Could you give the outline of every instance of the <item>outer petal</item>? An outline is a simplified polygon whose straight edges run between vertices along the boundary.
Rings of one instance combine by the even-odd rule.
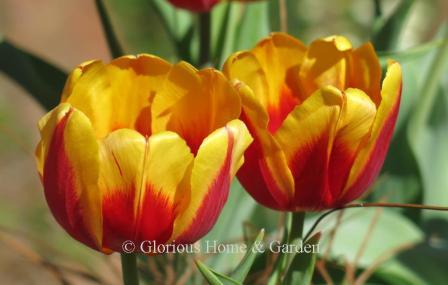
[[[151,134],[150,110],[149,106],[159,86],[161,86],[170,67],[169,63],[157,57],[148,55],[141,55],[137,57],[121,57],[108,64],[98,62],[76,69],[69,78],[63,96],[63,100],[80,110],[90,118],[94,127],[97,137],[102,138],[112,131],[121,128],[137,129],[141,133],[147,136]],[[116,106],[126,106],[126,108],[116,108]]]
[[[341,114],[341,109],[344,103],[344,98],[342,92],[333,87],[325,87],[316,92],[289,114],[282,126],[274,136],[283,150],[295,180],[295,201],[289,210],[300,209],[318,209],[324,207],[330,203],[332,199],[328,182],[328,169],[330,156],[336,134],[338,121]]]
[[[350,66],[348,82],[348,86],[363,90],[373,101],[378,107],[381,101],[380,87],[382,72],[380,62],[371,43],[367,43],[362,46],[354,50],[350,58]]]
[[[339,36],[334,36],[314,41],[310,46],[307,52],[300,68],[299,75],[303,94],[310,95],[315,91],[321,87],[329,85],[333,86],[341,90],[345,90],[347,83],[347,76],[348,66],[347,59],[351,51],[351,44],[346,38]]]
[[[39,146],[38,156],[41,166],[41,173],[47,202],[55,218],[68,233],[76,239],[93,248],[101,249],[102,227],[101,206],[101,194],[98,190],[96,185],[99,169],[98,147],[90,121],[84,114],[66,104],[61,104],[46,116],[40,123],[42,140]]]
[[[382,99],[374,121],[371,135],[367,144],[360,150],[352,169],[345,189],[344,196],[341,200],[341,204],[349,202],[359,197],[371,184],[378,174],[381,168],[385,158],[393,132],[398,113],[401,95],[402,81],[402,72],[399,63],[391,63],[388,68],[383,84],[381,94]]]
[[[200,238],[209,231],[216,221],[227,199],[231,181],[236,172],[243,163],[243,154],[246,149],[252,140],[250,135],[243,122],[235,120],[230,122],[223,128],[218,129],[207,137],[201,145],[196,156],[192,170],[191,177],[191,191],[189,197],[185,196],[182,198],[184,203],[180,205],[180,214],[176,221],[172,239],[179,243],[189,243],[194,242]]]
[[[342,109],[342,113],[337,126],[337,134],[334,141],[331,153],[329,169],[329,183],[332,197],[330,204],[337,202],[340,198],[340,196],[343,191],[355,159],[358,153],[359,149],[363,147],[369,139],[376,112],[376,107],[374,102],[362,91],[358,89],[348,89],[343,94],[345,99],[345,103]]]
[[[179,184],[183,180],[187,170],[192,162],[193,157],[186,143],[175,133],[165,132],[154,135],[147,139],[137,132],[129,129],[122,129],[112,133],[104,139],[101,148],[101,168],[99,184],[104,194],[103,206],[104,216],[104,247],[121,252],[121,245],[126,240],[132,240],[137,244],[144,240],[154,240],[160,243],[167,241],[171,234],[176,213],[175,196],[179,194]]]
[[[152,107],[152,124],[154,132],[166,130],[174,131],[182,136],[195,154],[203,140],[212,132],[217,129],[222,127],[231,120],[239,117],[241,109],[241,104],[239,96],[225,77],[218,71],[211,69],[206,69],[199,71],[184,61],[172,67],[166,80],[159,93],[155,96]]]
[[[285,155],[277,142],[272,135],[266,128],[268,119],[266,114],[263,109],[262,105],[258,102],[250,88],[239,82],[236,87],[240,94],[243,104],[243,112],[241,117],[248,127],[250,132],[254,137],[254,143],[250,145],[245,154],[246,161],[238,173],[238,178],[247,191],[260,203],[268,207],[276,209],[283,209],[288,207],[294,195],[294,179],[289,169]]]

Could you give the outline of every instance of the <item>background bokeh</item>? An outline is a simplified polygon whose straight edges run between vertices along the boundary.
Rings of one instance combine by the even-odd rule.
[[[0,284],[119,284],[120,270],[118,256],[103,256],[87,249],[72,240],[55,222],[46,205],[34,162],[33,152],[39,138],[36,123],[45,111],[29,93],[0,71]],[[448,66],[446,60],[440,64],[443,71],[437,84],[433,101],[424,98],[430,75],[434,68],[439,45],[446,34],[443,30],[448,17],[448,0],[415,0],[398,34],[392,32],[394,45],[384,45],[383,58],[397,56],[404,66],[404,87],[401,111],[396,133],[383,172],[367,200],[448,205]],[[336,281],[348,270],[354,270],[358,274],[371,270],[366,275],[372,284],[448,284],[448,214],[396,210],[348,210],[338,222],[338,215],[332,216],[321,225],[323,235],[322,248],[328,248],[328,239],[333,241],[330,250],[325,250],[321,258],[327,260],[327,269]],[[4,39],[18,47],[49,62],[67,72],[83,61],[94,59],[109,60],[110,56],[94,0],[0,0],[0,42]],[[376,26],[374,0],[286,0],[288,11],[288,31],[306,43],[318,37],[334,34],[346,35],[356,46],[375,37],[372,32]],[[167,31],[150,0],[104,1],[119,40],[127,53],[149,52],[175,61],[179,57]],[[284,217],[280,214],[261,208],[235,182],[229,201],[217,225],[207,238],[230,242],[244,241],[244,234],[264,227],[273,239],[277,236]],[[248,5],[234,4],[229,37],[234,38],[222,47],[224,55],[218,62],[235,50],[249,48],[269,32],[280,29],[278,1],[273,0]],[[144,261],[148,266],[148,278],[163,280],[163,284],[189,284],[173,277],[178,271],[171,256]],[[223,271],[230,270],[240,256],[204,256],[210,266]],[[381,5],[383,18],[398,17],[403,0],[382,0]],[[172,12],[180,20],[174,32],[183,36],[195,18],[186,12]],[[216,7],[213,30],[217,34],[226,3]],[[195,267],[187,257],[182,266],[182,276],[192,276]],[[263,271],[269,263],[269,257],[263,257],[255,270]],[[193,43],[187,58],[194,61],[197,48]],[[317,271],[316,282],[326,283]],[[335,237],[330,239],[335,225],[338,225]],[[418,124],[421,116],[428,118],[424,123]],[[221,43],[215,38],[214,49]],[[310,215],[308,222],[316,217]]]

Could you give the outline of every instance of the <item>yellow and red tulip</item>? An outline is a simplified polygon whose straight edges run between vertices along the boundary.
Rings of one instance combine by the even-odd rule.
[[[171,4],[179,8],[185,9],[193,12],[200,13],[208,12],[216,5],[224,1],[222,0],[168,0]],[[257,0],[231,0],[229,1],[248,2],[252,2]]]
[[[260,203],[273,209],[289,211],[318,210],[340,206],[357,198],[365,192],[377,176],[383,164],[392,135],[399,108],[402,75],[400,65],[394,62],[390,63],[381,88],[381,67],[373,47],[369,42],[355,49],[347,39],[339,35],[316,40],[307,47],[296,39],[286,34],[277,33],[259,42],[253,50],[235,53],[226,62],[224,72],[228,78],[242,81],[237,85],[243,103],[242,120],[246,123],[255,141],[247,150],[245,163],[237,175],[246,190]]]
[[[206,12],[210,11],[213,7],[221,1],[222,0],[169,0],[170,3],[176,7],[192,11],[193,12]]]
[[[60,105],[44,116],[39,123],[41,139],[36,151],[38,169],[43,183],[46,200],[56,220],[72,237],[93,248],[104,252],[121,251],[123,242],[129,240],[137,245],[144,240],[154,241],[158,243],[192,243],[199,239],[212,228],[227,198],[231,180],[243,162],[243,153],[252,140],[244,124],[236,118],[240,117],[241,101],[235,89],[220,72],[212,69],[197,70],[189,64],[183,62],[173,65],[155,56],[141,55],[137,57],[121,57],[108,64],[97,61],[84,63],[71,73],[64,89]]]

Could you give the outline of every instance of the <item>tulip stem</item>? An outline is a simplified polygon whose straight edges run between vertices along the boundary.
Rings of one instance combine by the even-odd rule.
[[[293,242],[294,239],[298,239],[302,238],[304,222],[305,218],[305,212],[293,212],[292,215],[290,228],[288,240],[289,243]]]
[[[121,259],[123,278],[123,284],[126,285],[138,285],[139,283],[138,276],[137,263],[136,254],[132,254],[122,253],[121,255]]]
[[[312,226],[308,231],[303,240],[306,241],[311,235],[318,225],[324,218],[333,213],[337,211],[352,208],[372,208],[376,207],[385,208],[399,208],[418,209],[425,210],[444,211],[448,211],[448,207],[438,206],[432,205],[410,204],[395,203],[381,202],[376,202],[378,203],[372,202],[374,203],[358,203],[350,204],[340,207],[332,209],[324,213],[316,220]]]
[[[200,32],[199,36],[200,40],[199,63],[200,66],[207,64],[210,60],[211,37],[211,16],[210,12],[199,13],[199,28]]]

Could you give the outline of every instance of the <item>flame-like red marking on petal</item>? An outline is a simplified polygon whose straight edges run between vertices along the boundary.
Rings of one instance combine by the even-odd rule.
[[[256,132],[243,110],[241,118],[245,123],[254,138],[254,142],[249,146],[244,155],[245,161],[239,170],[237,176],[240,182],[249,194],[259,203],[265,206],[273,209],[282,210],[287,208],[287,206],[290,202],[287,197],[277,185],[265,162],[260,158],[264,157],[260,140],[256,136]]]
[[[268,107],[269,120],[268,127],[269,132],[274,133],[279,128],[280,128],[283,122],[289,114],[299,103],[299,99],[295,96],[290,88],[285,84],[281,88],[278,105],[274,106],[272,105]]]
[[[401,97],[401,90],[402,86],[400,86],[399,93],[399,97],[396,101],[392,110],[389,116],[386,120],[377,139],[373,150],[366,165],[356,181],[350,188],[346,190],[345,195],[338,201],[336,206],[344,205],[360,197],[374,181],[378,175],[382,167],[389,148],[398,114]]]
[[[98,249],[90,235],[84,222],[82,210],[79,204],[79,199],[76,188],[76,177],[73,169],[66,152],[64,142],[64,131],[69,118],[73,112],[70,109],[65,115],[57,124],[54,130],[52,138],[46,159],[44,168],[43,179],[44,191],[46,200],[51,211],[57,222],[74,238],[92,248]]]
[[[173,204],[159,192],[157,193],[153,190],[153,186],[148,185],[144,195],[144,199],[139,212],[140,217],[136,218],[139,222],[137,230],[137,235],[136,239],[140,242],[147,240],[154,241],[160,244],[166,242],[172,234],[174,222],[176,216]]]
[[[234,136],[232,132],[227,129],[228,135],[228,142],[225,160],[214,181],[210,186],[208,192],[204,198],[200,207],[189,228],[176,239],[176,243],[191,243],[195,242],[207,233],[212,228],[221,212],[228,197],[231,179],[231,173],[230,173],[232,162],[232,153],[234,145]]]
[[[294,205],[296,209],[299,208],[305,210],[314,210],[324,208],[331,202],[332,197],[329,191],[328,178],[328,149],[329,141],[328,132],[324,131],[321,136],[316,138],[311,144],[298,150],[292,159],[289,164],[291,170],[295,181],[295,201]]]
[[[103,209],[103,247],[121,252],[122,248],[122,244],[124,241],[131,240],[135,242],[134,237],[135,222],[134,215],[134,209],[135,191],[132,186],[128,189],[120,190],[111,190],[110,193],[104,196],[102,205]]]

